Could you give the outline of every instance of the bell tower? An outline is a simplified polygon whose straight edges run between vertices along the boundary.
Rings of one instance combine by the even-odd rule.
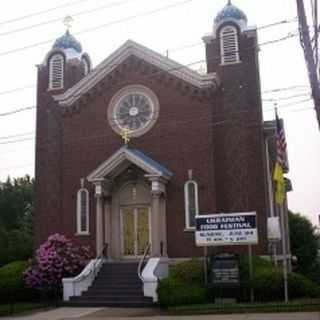
[[[217,181],[217,211],[226,213],[256,211],[259,223],[259,233],[262,239],[260,248],[266,247],[267,243],[262,243],[266,237],[266,225],[267,213],[265,199],[266,188],[264,159],[265,155],[263,131],[263,119],[260,90],[260,81],[258,59],[258,50],[257,31],[255,27],[248,27],[247,15],[229,0],[224,8],[217,14],[214,20],[212,32],[203,38],[206,47],[207,73],[216,73],[222,83],[215,99],[212,111],[212,121],[214,148],[214,162]]]
[[[55,42],[42,63],[38,65],[37,94],[36,142],[36,161],[35,178],[36,176],[35,222],[36,234],[38,237],[35,244],[37,245],[44,241],[47,234],[46,226],[50,225],[54,230],[61,230],[60,222],[58,220],[62,205],[62,157],[63,135],[63,128],[62,124],[63,120],[61,107],[57,103],[54,98],[56,94],[62,94],[77,83],[90,72],[91,64],[89,54],[83,53],[81,44],[70,32],[70,27],[71,17],[67,17],[64,22],[67,27],[65,34],[58,38]]]

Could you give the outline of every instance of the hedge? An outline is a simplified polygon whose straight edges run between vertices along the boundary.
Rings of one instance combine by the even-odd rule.
[[[16,261],[3,266],[0,269],[0,303],[5,303],[13,301],[26,301],[32,298],[34,294],[30,289],[26,288],[23,278],[22,274],[28,266],[28,262],[24,261]]]
[[[168,277],[168,278],[161,280],[158,288],[159,302],[162,307],[166,307],[179,305],[198,304],[205,303],[207,299],[206,298],[206,289],[198,285],[188,283],[172,277]]]
[[[161,306],[166,307],[182,305],[199,304],[209,302],[215,292],[215,288],[207,290],[204,285],[203,262],[193,259],[170,266],[169,278],[161,280],[158,288],[159,302]],[[283,289],[283,275],[281,267],[274,267],[271,261],[258,257],[253,257],[253,264],[254,274],[252,282],[249,279],[248,261],[247,257],[242,257],[240,261],[240,288],[238,292],[235,291],[235,298],[237,295],[238,301],[247,302],[249,301],[251,287],[254,289],[256,302],[260,302],[283,301],[284,290]],[[306,277],[300,274],[294,273],[288,274],[289,299],[310,298],[320,298],[320,288]]]

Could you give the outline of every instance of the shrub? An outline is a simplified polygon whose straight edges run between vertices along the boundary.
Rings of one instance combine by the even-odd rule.
[[[159,301],[161,306],[164,307],[182,305],[206,303],[206,290],[205,288],[195,284],[191,284],[172,277],[168,277],[168,278],[161,280],[158,289]]]
[[[24,274],[24,278],[27,285],[32,288],[45,292],[57,292],[61,290],[62,286],[62,278],[67,277],[73,277],[81,271],[89,258],[89,249],[86,247],[80,247],[74,246],[70,240],[59,234],[55,234],[50,236],[46,242],[40,246],[40,248],[36,251],[36,255],[32,265]]]
[[[290,298],[302,298],[300,297],[316,298],[320,297],[320,290],[319,286],[304,276],[300,274],[296,273],[291,273],[288,275],[288,279]]]
[[[25,300],[25,298],[29,296],[27,288],[25,286],[23,279],[23,273],[26,269],[28,267],[28,263],[25,261],[16,261],[3,266],[0,269],[0,302],[4,303],[10,300],[14,300],[18,301]]]
[[[170,271],[170,275],[174,278],[175,278],[182,281],[181,282],[193,283],[199,285],[203,285],[204,283],[204,272],[203,263],[200,261],[196,259],[190,259],[192,260],[185,261],[171,266]]]
[[[276,301],[283,300],[284,296],[284,290],[283,271],[282,267],[275,267],[271,261],[258,257],[253,257],[253,265],[254,275],[252,283],[249,280],[249,276],[248,257],[242,257],[240,261],[241,292],[241,301],[248,301],[249,297],[250,287],[254,288],[256,301]],[[295,273],[289,273],[288,278],[289,298],[320,297],[320,289],[317,285],[301,274]]]

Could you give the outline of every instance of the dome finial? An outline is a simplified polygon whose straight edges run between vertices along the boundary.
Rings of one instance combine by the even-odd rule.
[[[66,27],[67,29],[67,33],[72,26],[73,20],[72,16],[69,15],[65,17],[63,21],[63,23]]]

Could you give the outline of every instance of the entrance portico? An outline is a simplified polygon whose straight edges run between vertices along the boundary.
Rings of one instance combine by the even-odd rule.
[[[141,151],[124,146],[103,163],[88,176],[88,181],[95,185],[96,207],[96,255],[100,254],[103,248],[104,243],[108,243],[110,259],[131,258],[136,258],[142,255],[147,244],[151,243],[151,256],[167,255],[166,220],[166,205],[165,201],[166,185],[173,174],[163,166],[149,157]]]

